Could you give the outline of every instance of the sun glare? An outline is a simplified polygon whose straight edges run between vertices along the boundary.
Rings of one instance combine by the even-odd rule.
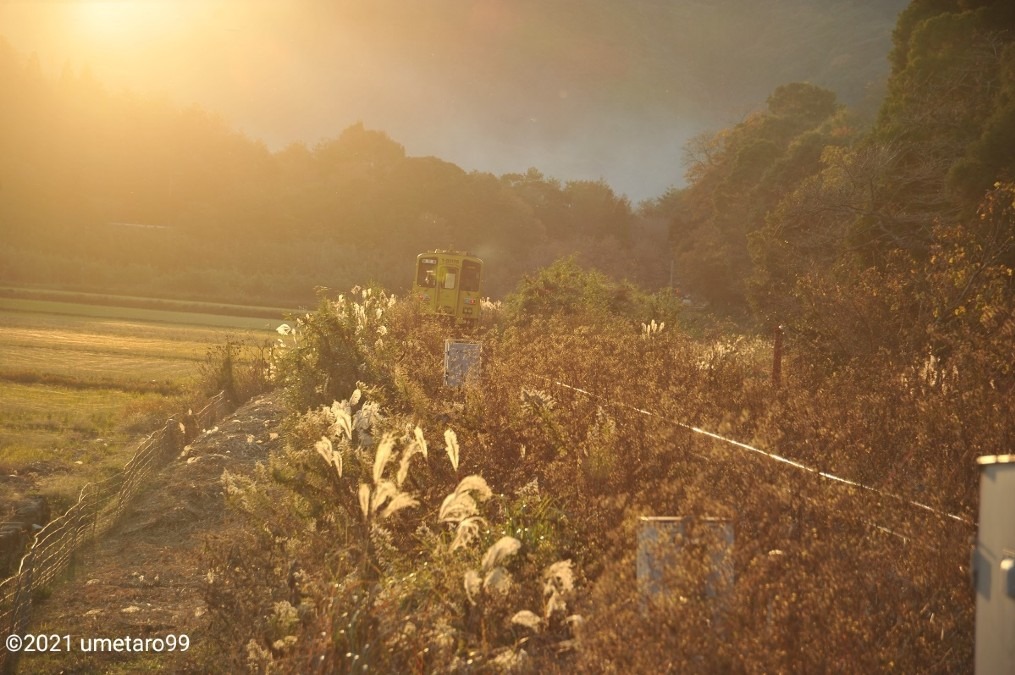
[[[155,0],[78,0],[76,7],[77,20],[84,31],[102,38],[118,38],[153,28],[171,12],[172,3]]]

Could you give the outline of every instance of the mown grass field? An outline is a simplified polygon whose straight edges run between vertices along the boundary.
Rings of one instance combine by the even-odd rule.
[[[169,416],[199,403],[202,372],[210,348],[224,344],[227,339],[259,344],[271,339],[282,318],[251,317],[139,307],[125,307],[25,298],[0,298],[0,509],[5,511],[16,499],[32,491],[47,495],[58,509],[73,500],[83,483],[108,475],[128,461],[137,438],[160,425]]]

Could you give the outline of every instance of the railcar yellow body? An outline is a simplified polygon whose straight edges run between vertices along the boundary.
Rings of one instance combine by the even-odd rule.
[[[442,250],[434,250],[417,256],[415,275],[412,290],[413,296],[424,306],[439,314],[453,317],[457,323],[471,324],[479,321],[481,302],[480,289],[483,264],[482,260],[465,252]]]

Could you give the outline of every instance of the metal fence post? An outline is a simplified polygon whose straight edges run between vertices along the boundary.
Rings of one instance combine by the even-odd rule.
[[[977,542],[971,566],[976,594],[974,671],[979,675],[998,673],[1015,673],[1015,455],[981,456],[977,461],[980,469],[980,515]]]
[[[639,522],[636,573],[643,609],[647,610],[652,603],[694,594],[696,586],[703,586],[704,594],[712,606],[713,623],[718,623],[729,599],[734,583],[733,553],[734,539],[733,525],[729,520],[717,518],[667,517],[642,517]],[[704,579],[690,579],[685,576],[694,571],[704,572]],[[688,549],[697,549],[693,555]]]
[[[478,342],[449,340],[445,340],[444,380],[445,386],[456,388],[462,387],[470,380],[477,377],[481,364],[482,345]]]

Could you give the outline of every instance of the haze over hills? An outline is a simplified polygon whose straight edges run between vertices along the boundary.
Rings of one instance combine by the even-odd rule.
[[[428,1],[329,2],[314,0],[288,3],[211,0],[207,2],[104,2],[93,0],[53,3],[10,0],[0,4],[0,33],[20,52],[37,54],[44,70],[87,69],[106,86],[167,95],[179,105],[197,104],[222,114],[231,124],[276,150],[298,140],[313,146],[359,120],[403,143],[409,155],[434,155],[468,169],[502,173],[534,167],[562,179],[600,178],[635,200],[657,197],[669,186],[682,183],[681,147],[697,131],[727,127],[758,106],[779,83],[806,80],[835,91],[843,102],[874,109],[880,84],[887,74],[891,32],[904,0],[838,2],[803,0],[640,2]]]

